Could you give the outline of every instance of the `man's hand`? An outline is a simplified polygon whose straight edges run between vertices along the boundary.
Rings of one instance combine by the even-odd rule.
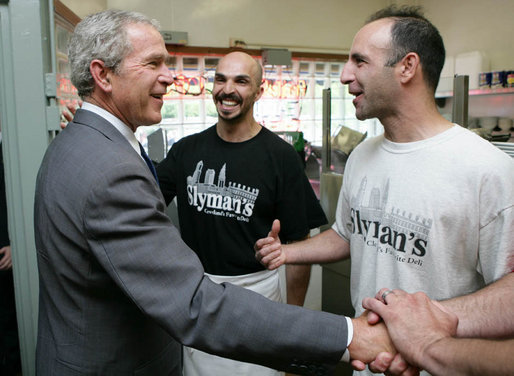
[[[358,371],[364,370],[367,364],[371,372],[378,373],[384,373],[391,376],[418,376],[420,371],[417,367],[414,367],[407,363],[394,347],[386,328],[383,322],[377,323],[379,321],[371,320],[368,316],[373,312],[367,311],[358,318],[352,320],[354,327],[354,338],[349,347],[350,354],[352,358],[351,364],[354,369]],[[372,325],[369,321],[375,321]]]
[[[12,268],[12,263],[11,248],[10,246],[6,246],[0,249],[0,270],[8,270]]]
[[[407,363],[400,353],[393,355],[389,353],[384,352],[379,354],[375,360],[368,365],[370,371],[374,373],[384,373],[389,376],[418,376],[420,372],[420,369]],[[354,367],[355,369],[360,370],[360,369]],[[352,361],[352,365],[354,364]]]
[[[423,293],[409,294],[401,290],[394,290],[383,299],[383,293],[388,289],[381,289],[375,298],[364,298],[362,307],[372,310],[382,317],[386,325],[392,340],[397,349],[410,364],[421,367],[425,353],[430,346],[443,338],[455,335],[458,322],[457,316],[447,310],[437,302],[431,300]]]
[[[73,102],[69,103],[71,102],[66,103],[66,109],[64,109],[61,113],[61,114],[65,121],[61,121],[60,126],[62,130],[66,127],[67,123],[72,121],[77,109],[75,102],[74,100]],[[79,100],[78,103],[79,109],[82,105],[82,100]]]
[[[354,334],[352,341],[348,348],[352,360],[356,360],[365,364],[369,364],[376,359],[378,354],[386,352],[392,355],[391,358],[397,352],[387,331],[387,329],[383,322],[373,325],[369,325],[367,318],[367,311],[359,317],[352,319]]]
[[[280,239],[278,235],[280,231],[280,220],[274,220],[271,230],[268,234],[268,237],[257,240],[254,246],[256,252],[255,256],[258,261],[270,270],[276,269],[286,263],[286,255],[283,249]]]

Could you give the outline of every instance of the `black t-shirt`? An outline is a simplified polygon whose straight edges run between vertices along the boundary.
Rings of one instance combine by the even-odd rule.
[[[182,238],[198,255],[207,273],[219,275],[241,275],[263,270],[263,266],[255,259],[253,246],[257,239],[267,236],[274,218],[281,219],[281,242],[298,240],[306,236],[310,229],[326,224],[327,220],[303,170],[300,158],[292,146],[264,127],[253,139],[238,143],[230,143],[222,140],[217,134],[215,125],[202,132],[186,137],[174,144],[167,156],[157,167],[157,171],[162,192],[168,205],[176,194],[179,221]]]

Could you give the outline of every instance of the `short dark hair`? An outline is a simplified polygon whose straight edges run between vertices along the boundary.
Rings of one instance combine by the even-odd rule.
[[[401,6],[391,5],[371,15],[365,23],[369,23],[384,18],[392,18],[394,21],[391,31],[391,53],[385,66],[393,66],[401,60],[404,56],[410,52],[415,52],[420,58],[423,75],[428,87],[435,93],[444,63],[445,57],[445,48],[441,35],[435,26],[423,15],[422,8],[418,6]]]

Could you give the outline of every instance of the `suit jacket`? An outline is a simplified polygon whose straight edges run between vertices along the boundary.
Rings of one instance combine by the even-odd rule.
[[[343,317],[272,302],[256,293],[227,284],[217,285],[204,276],[202,266],[196,256],[184,243],[166,215],[164,199],[146,164],[117,130],[103,118],[89,111],[78,110],[74,119],[49,146],[38,174],[35,201],[35,232],[40,284],[39,323],[37,349],[37,371],[39,375],[180,375],[180,346],[176,341],[207,352],[297,373],[322,375],[331,373],[344,352],[347,338],[347,326]]]

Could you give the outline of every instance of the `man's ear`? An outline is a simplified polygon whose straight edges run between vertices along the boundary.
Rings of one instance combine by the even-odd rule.
[[[102,91],[106,92],[110,92],[112,88],[110,78],[113,74],[111,69],[106,67],[104,61],[97,59],[91,61],[90,66],[90,71],[97,87],[99,87]]]
[[[264,92],[264,81],[259,87],[255,97],[254,102],[258,101],[262,96]]]
[[[412,79],[416,74],[418,70],[418,66],[420,69],[420,59],[418,54],[414,52],[410,52],[404,56],[398,65],[399,69],[400,82],[403,84],[407,83],[412,80]]]

